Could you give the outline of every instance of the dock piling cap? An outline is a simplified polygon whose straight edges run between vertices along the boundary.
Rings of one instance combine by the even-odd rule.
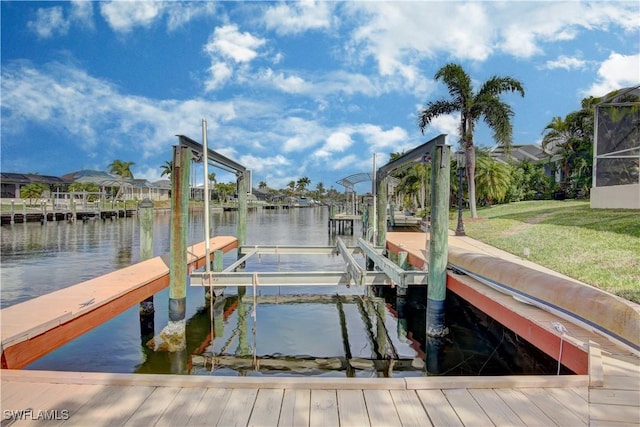
[[[146,197],[139,203],[139,208],[153,208],[153,203],[150,199]]]

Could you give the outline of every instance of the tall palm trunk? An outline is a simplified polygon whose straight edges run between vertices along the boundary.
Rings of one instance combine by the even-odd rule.
[[[475,149],[472,141],[470,137],[465,145],[466,157],[467,166],[466,164],[466,171],[468,187],[468,195],[470,211],[472,218],[477,218],[476,203],[475,173],[476,163]]]

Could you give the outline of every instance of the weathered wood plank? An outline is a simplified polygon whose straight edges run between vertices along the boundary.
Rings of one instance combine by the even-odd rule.
[[[524,394],[550,418],[558,425],[570,425],[575,426],[588,424],[585,421],[573,413],[570,408],[564,403],[559,401],[551,396],[548,389],[536,388],[521,389],[521,391]]]
[[[364,394],[371,424],[371,426],[401,426],[400,419],[396,410],[394,402],[389,390],[365,390]]]
[[[467,389],[450,389],[448,390],[442,390],[445,396],[461,420],[464,425],[492,425],[492,422],[482,408],[469,392]]]
[[[39,410],[48,411],[57,411],[52,419],[48,420],[30,419],[25,419],[15,422],[14,426],[34,426],[41,427],[58,426],[67,421],[65,418],[72,419],[79,408],[92,396],[99,392],[104,386],[88,385],[71,385],[49,384],[49,386],[44,385],[32,391],[40,397],[32,401],[28,399],[29,407],[33,408],[34,412]],[[44,393],[38,393],[40,389]]]
[[[592,422],[595,420],[600,421],[601,425],[604,422],[617,422],[631,424],[640,424],[640,411],[638,406],[634,406],[612,405],[591,403],[589,406],[590,410],[590,421]]]
[[[177,387],[156,387],[146,400],[142,403],[126,422],[124,426],[138,426],[143,427],[155,425],[162,416],[165,409],[169,406],[181,389]]]
[[[592,388],[590,391],[590,402],[593,403],[615,405],[627,405],[640,407],[640,391],[636,390],[617,390],[597,388]]]
[[[291,390],[287,389],[284,394],[281,411],[280,410],[279,426],[285,427],[296,426],[308,426],[310,422],[310,401],[311,391],[308,389],[304,390],[304,389]]]
[[[170,402],[157,422],[158,425],[169,425],[167,426],[184,425],[191,418],[192,414],[200,401],[206,390],[205,389],[191,388],[182,388],[172,401]]]
[[[588,414],[589,410],[588,403],[578,394],[571,389],[553,388],[544,389],[544,391],[556,399],[559,403],[560,402],[585,424],[588,424]]]
[[[248,424],[250,426],[277,426],[279,418],[283,397],[284,389],[259,389]]]
[[[524,426],[525,424],[511,408],[507,405],[493,389],[471,389],[469,392],[482,408],[491,420],[496,426]]]
[[[334,390],[311,390],[310,411],[310,426],[335,426],[339,425],[339,418],[336,391]]]
[[[217,424],[231,395],[231,389],[223,388],[208,388],[205,392],[197,406],[194,409],[188,424],[194,426],[201,426],[205,425],[210,426]]]
[[[417,394],[431,421],[434,426],[463,426],[462,422],[444,395],[441,390],[417,390]]]
[[[512,389],[496,389],[495,391],[500,397],[518,416],[527,426],[551,426],[556,424],[550,418],[543,413],[541,409],[531,402],[528,397],[523,394],[520,390]]]
[[[337,390],[337,398],[340,422],[340,426],[349,427],[358,427],[371,425],[369,420],[369,416],[367,410],[363,393],[361,390]]]
[[[425,427],[433,425],[421,403],[415,391],[403,390],[391,390],[391,395],[393,400],[401,422],[404,427]]]
[[[639,378],[635,376],[609,375],[605,375],[602,387],[606,389],[625,390],[639,390],[638,382],[639,384]]]
[[[120,425],[124,424],[149,396],[153,391],[154,387],[136,386],[127,387],[115,386],[107,386],[102,388],[83,405],[77,411],[72,417],[63,424],[73,426],[84,425],[88,426],[109,425]]]
[[[247,424],[257,395],[258,389],[234,389],[231,394],[228,401],[218,422],[218,425],[223,426],[246,426]]]

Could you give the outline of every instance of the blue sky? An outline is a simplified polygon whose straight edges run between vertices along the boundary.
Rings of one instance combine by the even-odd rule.
[[[284,188],[289,181],[308,176],[312,189],[319,183],[342,190],[336,181],[352,174],[371,171],[373,152],[379,166],[387,161],[390,153],[406,151],[444,132],[456,143],[456,116],[439,117],[422,136],[417,126],[417,113],[428,101],[448,96],[445,86],[433,80],[435,72],[448,62],[459,62],[478,83],[496,74],[513,76],[523,83],[527,96],[505,95],[515,112],[513,143],[539,143],[543,129],[552,118],[579,109],[581,99],[640,83],[640,5],[637,1],[561,2],[456,2],[353,2],[51,2],[1,1],[1,171],[59,175],[82,169],[105,170],[114,159],[136,162],[132,168],[135,178],[160,179],[161,165],[170,158],[179,133],[201,141],[201,119],[207,119],[209,147],[252,169],[254,186],[264,180],[271,188]],[[480,123],[476,135],[477,145],[492,147],[491,133]],[[219,181],[228,182],[233,178],[215,169]]]

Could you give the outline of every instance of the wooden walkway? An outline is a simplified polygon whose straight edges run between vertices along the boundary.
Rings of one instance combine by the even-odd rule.
[[[70,373],[27,371],[2,371],[2,406],[4,415],[20,416],[18,411],[32,408],[15,425],[41,425],[98,426],[105,425],[184,426],[208,425],[229,426],[471,426],[493,425],[520,426],[587,425],[589,421],[587,377],[583,376],[543,377],[487,377],[379,379],[225,377],[157,375]],[[57,421],[46,423],[34,419],[40,411],[57,411]]]

